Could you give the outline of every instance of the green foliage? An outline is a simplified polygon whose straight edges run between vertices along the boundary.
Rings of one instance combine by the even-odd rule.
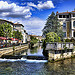
[[[21,40],[23,39],[23,37],[22,33],[17,30],[18,31],[13,31],[13,37],[18,39]]]
[[[70,41],[74,43],[75,46],[75,39],[72,37]]]
[[[66,44],[63,46],[64,50],[67,50]]]
[[[46,36],[46,34],[50,32],[53,32],[58,33],[56,34],[62,38],[63,38],[63,32],[62,32],[60,23],[58,21],[57,17],[53,11],[52,13],[48,18],[44,28],[43,29],[43,35]]]
[[[31,50],[30,51],[31,54],[37,53],[37,47],[35,47]]]
[[[66,38],[68,39],[65,39],[65,42],[70,42],[70,39]]]
[[[60,38],[55,32],[48,32],[50,33],[46,34],[46,42],[60,42],[61,39]]]
[[[6,71],[10,71],[14,70],[10,67],[5,68]]]
[[[30,43],[32,46],[38,42],[38,39],[34,38],[36,37],[31,36],[30,39],[31,39]]]
[[[15,50],[15,46],[13,46],[13,50]]]
[[[4,24],[0,24],[0,36],[4,37],[8,36],[6,37],[11,37],[12,35],[12,29],[11,25],[5,22]]]

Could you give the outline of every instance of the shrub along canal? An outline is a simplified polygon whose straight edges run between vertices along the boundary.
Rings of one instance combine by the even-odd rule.
[[[61,61],[53,63],[47,62],[47,60],[37,60],[33,59],[35,60],[29,59],[25,59],[27,58],[23,57],[20,59],[0,59],[0,75],[75,75],[75,58],[69,59],[68,59]],[[24,50],[20,52],[16,52],[15,55],[23,55],[38,56],[43,56],[42,52],[43,50],[44,49],[40,46],[41,47],[36,47],[32,49]]]

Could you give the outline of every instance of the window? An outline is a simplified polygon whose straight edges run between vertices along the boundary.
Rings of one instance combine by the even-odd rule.
[[[25,27],[21,26],[22,29],[25,29],[23,28]]]
[[[62,18],[62,15],[59,15],[59,18]]]
[[[66,15],[63,15],[63,18],[66,18]]]
[[[63,28],[66,28],[66,23],[63,23]]]
[[[69,18],[69,15],[66,15],[67,18]]]
[[[64,32],[64,37],[66,37],[66,32]]]
[[[75,27],[75,20],[73,23],[73,27]]]
[[[75,14],[73,14],[73,17],[75,17]]]
[[[74,38],[75,36],[75,31],[73,34]]]

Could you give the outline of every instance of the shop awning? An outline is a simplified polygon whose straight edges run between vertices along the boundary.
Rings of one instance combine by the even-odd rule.
[[[4,37],[0,37],[0,40],[6,40],[6,38]]]

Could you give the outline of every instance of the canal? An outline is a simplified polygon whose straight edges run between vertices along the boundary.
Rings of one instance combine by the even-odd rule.
[[[20,59],[0,59],[0,75],[75,75],[75,58],[69,59],[68,59],[61,61],[53,63],[51,63],[46,60],[33,60],[25,59],[24,57]],[[37,47],[32,49],[24,50],[18,53],[18,52],[14,54],[17,55],[29,55],[34,56],[32,55],[39,56],[37,55],[42,56],[43,56],[42,52],[43,50],[41,46],[39,47]]]

